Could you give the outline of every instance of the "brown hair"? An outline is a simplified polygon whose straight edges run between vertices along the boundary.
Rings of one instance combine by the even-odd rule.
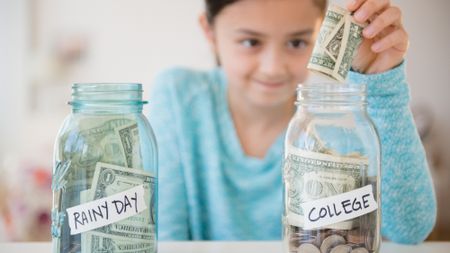
[[[205,0],[206,13],[209,24],[213,24],[216,17],[225,7],[238,1],[240,0]],[[312,0],[317,7],[321,10],[322,15],[324,15],[326,11],[327,5],[328,0]]]

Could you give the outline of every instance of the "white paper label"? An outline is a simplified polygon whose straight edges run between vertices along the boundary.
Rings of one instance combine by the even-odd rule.
[[[304,218],[304,229],[312,229],[337,223],[355,218],[371,212],[379,208],[373,196],[372,185],[368,185],[342,194],[303,203],[302,206],[305,215]]]
[[[144,197],[144,185],[139,185],[128,190],[100,199],[89,202],[76,206],[67,209],[68,219],[71,232],[71,235],[73,235],[92,230],[103,226],[108,225],[135,215],[147,209]]]

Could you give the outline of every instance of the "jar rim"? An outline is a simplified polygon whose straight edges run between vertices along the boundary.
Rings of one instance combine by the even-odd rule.
[[[115,110],[114,108],[121,107],[141,107],[148,102],[143,100],[142,95],[143,91],[141,83],[122,83],[104,82],[102,83],[74,83],[72,86],[72,99],[69,103],[76,110],[82,108],[86,109],[108,108]]]
[[[130,82],[132,83],[110,82],[100,82],[96,83],[73,83],[72,88],[73,92],[80,91],[98,92],[117,91],[142,91],[142,84],[140,83],[136,83]]]
[[[345,82],[347,83],[325,82],[319,82],[313,83],[299,84],[297,88],[297,105],[301,104],[328,105],[364,105],[367,103],[366,99],[367,90],[367,86],[364,84]]]
[[[312,91],[328,93],[334,92],[345,93],[345,94],[350,93],[360,93],[365,94],[367,88],[366,84],[347,83],[325,82],[319,82],[315,83],[304,83],[298,84],[297,88],[297,92],[306,91]]]

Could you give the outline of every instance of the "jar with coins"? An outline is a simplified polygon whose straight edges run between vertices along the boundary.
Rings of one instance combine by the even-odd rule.
[[[284,252],[307,253],[370,253],[379,252],[380,238],[380,146],[377,132],[366,111],[366,85],[347,83],[315,83],[307,85],[298,85],[297,110],[289,125],[285,139],[285,149],[283,169],[283,198],[284,202],[283,223],[283,238]]]
[[[51,231],[53,244],[53,253],[134,252],[157,253],[157,150],[156,141],[150,125],[141,110],[146,102],[142,100],[142,85],[134,83],[87,83],[85,84],[74,84],[72,88],[72,112],[64,121],[56,139],[54,151],[54,165],[52,183],[53,196],[52,223]]]

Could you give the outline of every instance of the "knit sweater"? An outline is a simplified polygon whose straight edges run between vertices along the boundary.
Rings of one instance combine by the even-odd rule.
[[[149,118],[157,139],[159,151],[158,230],[160,240],[281,240],[281,219],[283,207],[281,166],[283,155],[283,143],[285,132],[280,135],[268,150],[264,158],[249,157],[244,152],[235,129],[227,100],[227,80],[220,67],[209,71],[199,71],[182,68],[171,68],[158,75],[151,89]],[[408,104],[410,99],[408,86],[405,80],[404,63],[394,69],[381,74],[367,75],[350,72],[348,78],[353,82],[367,84],[368,113],[374,122],[380,136],[382,151],[381,202],[382,214],[382,235],[393,241],[401,243],[417,243],[423,241],[433,228],[436,217],[436,200],[423,147],[419,138]]]

